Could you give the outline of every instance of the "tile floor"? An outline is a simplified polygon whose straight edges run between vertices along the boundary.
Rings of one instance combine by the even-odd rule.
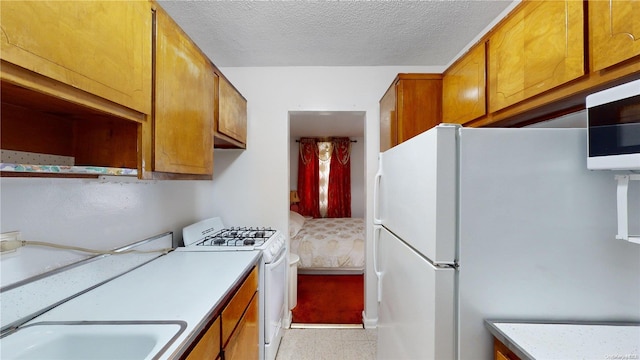
[[[338,359],[351,360],[371,360],[376,359],[376,341],[377,335],[376,330],[356,329],[306,328],[302,329],[286,329],[283,336],[276,358],[276,360],[316,360],[329,359],[334,360]]]

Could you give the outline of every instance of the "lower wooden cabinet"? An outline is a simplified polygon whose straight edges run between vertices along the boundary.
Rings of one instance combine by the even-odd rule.
[[[501,342],[497,339],[494,338],[494,359],[497,360],[521,360],[519,357],[510,350]]]
[[[248,305],[244,314],[238,323],[235,330],[223,350],[225,360],[232,360],[257,359],[259,355],[259,323],[258,319],[259,309],[259,302],[257,291]]]
[[[188,360],[215,359],[219,359],[221,352],[221,321],[219,316],[216,319],[186,358]]]
[[[259,304],[258,281],[258,268],[254,267],[234,293],[231,298],[224,306],[221,311],[215,314],[215,319],[208,328],[204,330],[204,334],[186,357],[189,360],[209,359],[244,360],[259,359]]]
[[[257,359],[259,350],[258,337],[258,272],[255,268],[249,275],[237,292],[225,307],[222,313],[222,344],[225,359]]]

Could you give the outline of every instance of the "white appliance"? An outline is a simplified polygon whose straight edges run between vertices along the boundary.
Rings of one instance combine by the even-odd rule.
[[[590,95],[586,97],[586,106],[588,114],[589,133],[588,140],[588,154],[587,165],[589,169],[600,170],[640,170],[640,80],[636,80],[607,89]]]
[[[438,126],[380,154],[380,168],[375,181],[374,230],[374,268],[378,277],[378,359],[493,359],[492,339],[484,324],[486,319],[639,321],[640,314],[640,246],[615,240],[616,183],[610,173],[588,171],[584,165],[587,129],[475,129],[443,124]],[[640,193],[632,195],[636,208],[640,203]]]
[[[204,220],[183,228],[183,237],[184,247],[178,247],[175,251],[261,251],[262,255],[259,268],[259,309],[261,322],[260,326],[259,337],[261,343],[260,354],[260,359],[269,360],[274,360],[282,337],[282,321],[285,309],[284,299],[286,291],[286,256],[285,239],[280,231],[269,228],[245,227],[234,227],[226,228],[219,217]]]

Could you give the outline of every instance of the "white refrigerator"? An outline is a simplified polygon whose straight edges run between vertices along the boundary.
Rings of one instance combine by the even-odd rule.
[[[475,129],[443,124],[417,136],[381,154],[374,194],[374,266],[378,279],[378,359],[491,359],[493,341],[484,323],[485,319],[513,320],[596,321],[640,321],[640,245],[616,240],[616,183],[613,172],[586,170],[586,129]],[[639,214],[640,192],[632,189],[629,195],[632,213]]]

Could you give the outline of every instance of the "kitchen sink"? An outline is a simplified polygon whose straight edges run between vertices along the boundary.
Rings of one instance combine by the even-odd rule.
[[[23,326],[5,336],[0,339],[0,359],[63,359],[67,360],[110,359],[158,359],[184,330],[187,324],[182,321],[74,321],[72,322],[41,322]]]

